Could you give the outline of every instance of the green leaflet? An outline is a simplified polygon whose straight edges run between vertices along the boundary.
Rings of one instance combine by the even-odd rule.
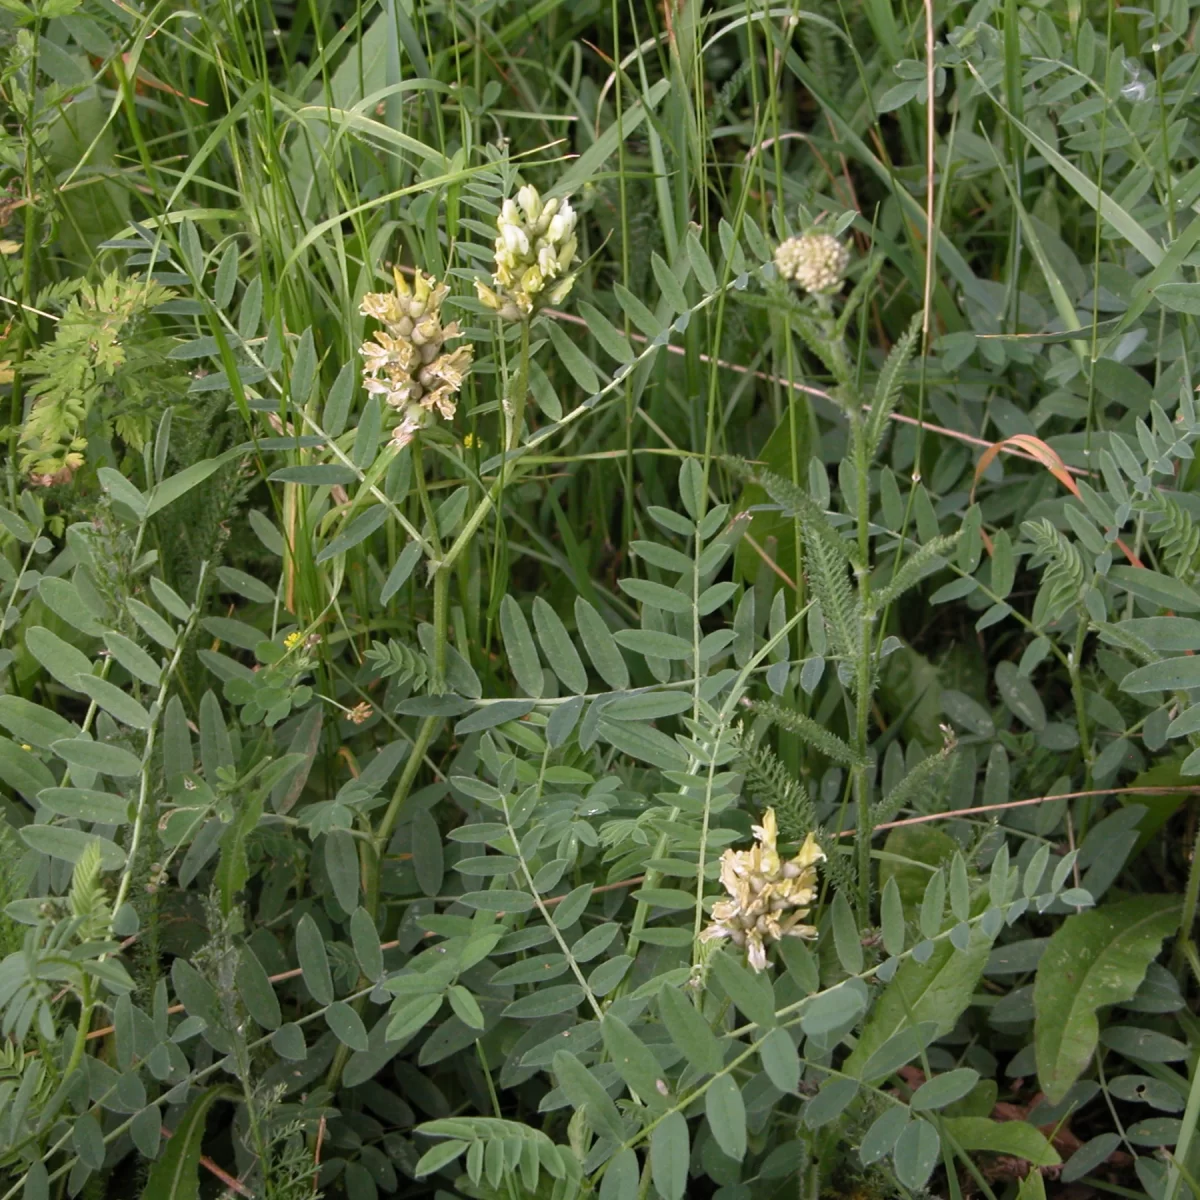
[[[986,963],[992,939],[976,924],[971,931],[966,951],[956,950],[948,940],[939,941],[929,959],[923,964],[912,958],[905,960],[876,1003],[864,1026],[855,1048],[842,1068],[846,1074],[860,1077],[871,1056],[902,1029],[926,1021],[935,1023],[938,1037],[949,1032],[961,1012],[965,1010]],[[869,1083],[878,1083],[881,1077],[864,1079]]]

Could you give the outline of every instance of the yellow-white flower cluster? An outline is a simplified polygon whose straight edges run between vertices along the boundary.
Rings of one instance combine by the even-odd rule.
[[[462,335],[456,321],[442,325],[441,306],[449,292],[449,286],[417,271],[411,287],[397,268],[394,272],[395,291],[366,294],[359,311],[383,324],[362,347],[364,385],[368,392],[382,396],[390,407],[402,415],[391,436],[397,446],[406,446],[420,429],[433,423],[437,414],[448,421],[455,415],[457,394],[472,362],[473,348],[469,343],[447,352],[444,343]]]
[[[721,858],[720,879],[731,899],[716,902],[712,911],[712,922],[701,934],[702,940],[728,939],[746,951],[753,970],[762,971],[766,965],[766,943],[790,936],[815,939],[817,928],[802,923],[808,915],[817,891],[817,864],[826,857],[811,833],[793,859],[783,860],[777,851],[777,824],[774,809],[766,809],[762,825],[752,827],[759,844],[748,850],[726,849]]]
[[[814,232],[788,238],[776,250],[774,260],[780,275],[807,292],[819,294],[833,291],[840,285],[849,262],[849,250],[832,235]]]
[[[507,320],[525,320],[544,303],[559,303],[569,292],[575,279],[570,270],[576,258],[577,240],[575,233],[577,215],[567,199],[552,198],[544,202],[536,188],[526,185],[519,189],[516,200],[506,198],[497,221],[498,235],[495,242],[494,289],[478,281],[476,285],[481,302]]]

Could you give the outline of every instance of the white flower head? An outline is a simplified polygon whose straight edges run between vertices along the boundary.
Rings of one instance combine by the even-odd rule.
[[[841,285],[850,258],[848,248],[830,234],[814,232],[789,238],[779,245],[774,256],[775,265],[781,276],[807,292],[818,294],[832,292]]]
[[[528,319],[548,298],[554,303],[564,298],[573,282],[572,268],[578,245],[574,233],[578,217],[568,200],[554,197],[544,202],[536,188],[527,184],[519,189],[515,201],[510,198],[503,202],[497,222],[493,279],[494,289],[477,282],[479,300],[506,320]]]
[[[517,203],[523,212],[527,222],[534,225],[539,219],[542,212],[542,202],[538,191],[530,185],[525,185],[517,192]]]

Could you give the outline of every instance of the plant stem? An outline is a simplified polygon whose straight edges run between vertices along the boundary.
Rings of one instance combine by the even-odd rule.
[[[374,922],[378,919],[380,895],[380,864],[428,750],[441,727],[442,717],[428,716],[423,719],[387,809],[369,840],[361,840],[360,862],[366,910]],[[450,574],[443,563],[434,575],[434,677],[439,683],[444,680],[447,649]],[[326,1078],[326,1086],[335,1093],[351,1051],[343,1042],[338,1048]],[[354,1009],[361,1013],[366,1001],[365,995],[355,1000]]]
[[[1177,951],[1183,952],[1190,948],[1192,952],[1189,961],[1200,984],[1200,973],[1195,970],[1196,957],[1191,941],[1196,919],[1198,902],[1200,902],[1200,833],[1199,831],[1193,844],[1190,867],[1184,896],[1180,929],[1177,944]]]
[[[64,1081],[68,1081],[82,1060],[86,1049],[92,1014],[94,1009],[91,980],[85,974],[81,987],[81,1008],[79,1024],[71,1055],[62,1077]]]
[[[27,351],[37,334],[37,319],[30,311],[33,295],[34,248],[36,243],[36,217],[34,164],[37,91],[41,22],[35,19],[30,30],[32,39],[28,68],[29,89],[27,121],[23,132],[25,152],[24,159],[24,197],[21,299],[20,307],[22,335],[17,341],[10,400],[9,469],[9,502],[16,506],[18,449],[20,440],[23,414],[23,376],[22,367]]]
[[[148,731],[142,757],[141,775],[137,807],[125,865],[112,908],[114,920],[127,899],[139,847],[144,834],[146,815],[150,805],[151,779],[151,765],[158,727],[156,720]],[[162,677],[154,712],[161,713],[165,710],[169,687],[202,608],[208,562],[202,561],[199,568],[195,603],[192,614],[185,628],[179,634],[173,655]]]
[[[514,377],[510,394],[511,423],[509,428],[506,448],[510,451],[515,450],[519,444],[524,418],[528,388],[530,348],[530,323],[528,319],[521,322],[520,349],[517,372]]]
[[[850,416],[856,491],[856,511],[859,564],[856,570],[859,599],[860,622],[855,700],[856,719],[855,746],[861,765],[854,767],[853,783],[856,807],[856,837],[859,921],[861,928],[870,924],[870,855],[872,832],[869,767],[866,763],[869,744],[869,720],[872,685],[873,647],[872,633],[873,617],[870,599],[870,511],[868,446],[861,411],[856,407]]]
[[[412,455],[416,485],[423,511],[430,528],[429,540],[437,559],[441,558],[442,550],[435,512],[431,503],[425,478],[420,433],[412,441]]]

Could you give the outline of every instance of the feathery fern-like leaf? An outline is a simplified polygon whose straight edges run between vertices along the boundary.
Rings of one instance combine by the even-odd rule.
[[[858,560],[857,547],[842,536],[834,526],[823,509],[807,492],[785,477],[740,459],[728,458],[725,462],[729,470],[746,481],[758,484],[790,516],[797,517],[802,521],[807,539],[819,539],[828,546],[829,550],[846,564],[857,567],[863,565]]]
[[[850,579],[845,561],[834,555],[825,540],[817,538],[807,541],[807,579],[820,605],[834,652],[845,659],[853,660],[857,658],[862,632],[859,609],[860,601],[851,588]]]
[[[99,839],[92,839],[85,847],[73,869],[69,900],[72,917],[78,922],[76,937],[82,942],[94,940],[105,933],[110,913],[107,897],[100,879],[102,858]]]
[[[1043,566],[1042,585],[1035,605],[1034,618],[1038,623],[1056,620],[1081,601],[1086,583],[1086,570],[1080,551],[1047,518],[1022,523],[1022,531],[1034,545],[1035,553],[1029,563]]]
[[[802,741],[830,759],[850,767],[865,765],[863,760],[850,745],[831,731],[804,714],[769,701],[751,701],[749,705],[750,710],[765,717],[771,723],[779,728],[795,735]]]
[[[956,745],[953,741],[949,741],[936,753],[920,761],[875,806],[872,816],[872,824],[876,826],[891,821],[903,809],[916,806],[914,802],[921,798],[936,797],[945,783],[951,766]],[[926,809],[930,807],[927,803],[921,806]]]
[[[958,542],[960,531],[950,535],[938,536],[918,547],[904,562],[891,580],[871,596],[871,601],[876,611],[882,610],[927,576],[944,566],[943,560]]]
[[[433,677],[433,665],[426,656],[419,651],[393,639],[389,639],[386,643],[375,641],[365,655],[366,661],[379,676],[385,678],[396,678],[400,684],[410,683],[414,690],[422,690],[428,687]]]
[[[835,888],[852,893],[856,887],[852,862],[838,850],[838,839],[818,824],[813,803],[803,782],[794,778],[769,747],[753,743],[742,728],[735,736],[736,754],[734,765],[743,776],[745,790],[760,809],[773,808],[776,813],[781,839],[786,842],[801,842],[811,832],[826,855],[826,869]]]
[[[913,315],[909,327],[893,347],[886,360],[878,378],[865,424],[865,448],[869,459],[876,453],[891,415],[898,401],[904,372],[914,352],[920,327],[920,312]]]
[[[1200,529],[1191,515],[1171,496],[1159,490],[1151,490],[1149,507],[1154,516],[1149,530],[1158,536],[1159,551],[1163,564],[1172,575],[1188,583],[1193,582],[1200,560]]]

